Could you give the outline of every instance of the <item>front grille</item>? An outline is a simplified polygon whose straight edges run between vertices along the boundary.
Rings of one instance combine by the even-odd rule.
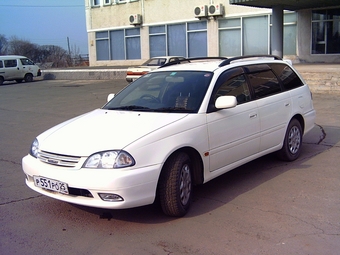
[[[52,153],[44,151],[40,151],[38,154],[38,159],[43,162],[48,164],[60,166],[65,167],[75,167],[80,160],[80,157],[74,156],[64,155]]]

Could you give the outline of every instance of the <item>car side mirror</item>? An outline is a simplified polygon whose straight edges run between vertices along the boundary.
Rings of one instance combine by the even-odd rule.
[[[219,97],[218,97],[215,103],[215,107],[218,109],[223,109],[232,108],[236,106],[237,104],[237,100],[235,96],[221,96]]]
[[[107,98],[107,102],[111,101],[114,97],[115,95],[116,94],[113,93],[109,94]]]

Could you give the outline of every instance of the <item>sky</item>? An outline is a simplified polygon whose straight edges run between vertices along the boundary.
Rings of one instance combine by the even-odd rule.
[[[69,38],[69,43],[71,50],[79,51],[79,54],[88,54],[88,51],[85,12],[85,0],[0,0],[0,34],[5,36],[9,40],[13,35],[19,39],[26,40],[37,45],[56,45],[68,50],[68,42],[67,38]]]

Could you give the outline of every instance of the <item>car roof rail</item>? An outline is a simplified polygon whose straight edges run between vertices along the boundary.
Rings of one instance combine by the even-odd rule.
[[[207,60],[226,60],[229,58],[223,57],[197,57],[193,58],[187,58],[179,60],[177,58],[176,60],[165,64],[160,67],[161,68],[178,64],[185,63],[190,63],[194,61]]]
[[[253,58],[274,58],[274,60],[282,60],[282,58],[278,56],[274,55],[244,55],[246,56],[241,56],[230,58],[228,58],[219,65],[219,67],[226,66],[224,65],[229,65],[231,62],[239,60],[243,60]]]

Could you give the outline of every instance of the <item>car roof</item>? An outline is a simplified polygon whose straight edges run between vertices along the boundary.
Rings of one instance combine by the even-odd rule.
[[[162,67],[156,70],[155,72],[166,71],[204,71],[213,72],[218,69],[225,66],[232,67],[249,65],[271,63],[287,63],[279,57],[271,55],[252,55],[250,56],[243,56],[230,58],[218,57],[191,58],[186,59],[179,63],[177,62],[166,64]]]
[[[17,55],[4,55],[0,56],[1,59],[7,59],[5,60],[10,59],[22,58],[26,58],[28,57]]]
[[[156,57],[152,57],[149,59],[153,59],[166,58],[168,59],[173,58],[185,58],[182,56],[158,56]]]

